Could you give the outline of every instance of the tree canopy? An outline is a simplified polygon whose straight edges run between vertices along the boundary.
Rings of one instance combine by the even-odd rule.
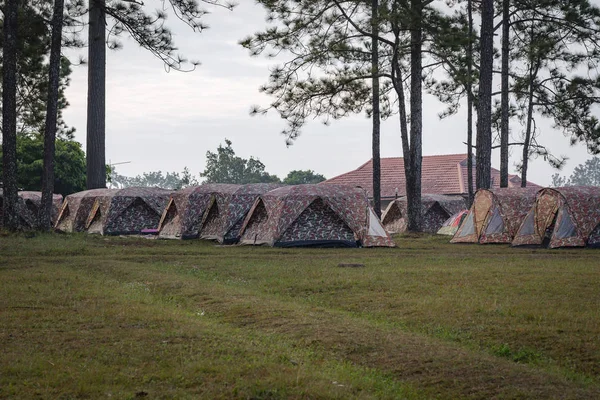
[[[196,178],[192,175],[186,166],[181,173],[171,172],[167,172],[164,175],[162,171],[154,171],[131,177],[120,175],[113,170],[111,176],[111,184],[120,188],[139,186],[140,187],[160,187],[160,188],[177,190],[189,186],[193,186],[199,184]]]
[[[56,142],[55,163],[55,173],[54,182],[55,192],[65,196],[72,193],[85,190],[85,156],[80,143],[64,138],[57,138]],[[24,135],[19,137],[17,143],[17,185],[20,190],[27,190],[40,191],[42,184],[41,180],[43,165],[44,140],[42,135]],[[3,167],[0,163],[0,173]]]
[[[308,184],[315,184],[323,181],[327,179],[323,175],[315,173],[313,170],[294,170],[289,172],[282,182],[289,185]]]
[[[567,186],[600,186],[600,157],[594,157],[583,163],[578,165],[570,176],[569,178],[561,176],[557,173],[552,176],[552,186],[556,187]]]
[[[28,2],[20,2],[19,7],[19,21],[17,41],[17,89],[16,96],[17,118],[17,135],[43,132],[46,110],[46,103],[48,95],[48,57],[50,50],[50,34],[48,30],[44,9],[37,8]],[[68,105],[64,92],[70,83],[71,65],[66,57],[61,57],[58,111],[58,135],[72,137],[74,130],[68,127],[62,117],[62,112]],[[3,47],[4,36],[0,33],[0,47]],[[3,25],[4,17],[0,17],[0,25]],[[1,53],[0,55],[0,65],[3,61]]]
[[[281,182],[276,175],[271,175],[265,171],[265,166],[260,160],[253,157],[246,159],[236,156],[230,140],[225,139],[226,146],[219,145],[216,153],[209,151],[206,153],[207,161],[205,170],[199,175],[205,179],[204,183],[231,183],[236,184]]]

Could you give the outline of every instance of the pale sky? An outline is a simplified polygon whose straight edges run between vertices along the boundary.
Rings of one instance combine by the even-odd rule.
[[[270,67],[278,63],[277,59],[251,58],[246,50],[237,44],[239,40],[266,27],[263,8],[245,0],[232,12],[215,8],[204,20],[211,28],[201,33],[194,33],[172,16],[167,22],[174,32],[176,45],[187,58],[203,62],[196,71],[188,73],[166,72],[160,60],[139,47],[130,39],[123,39],[124,49],[107,52],[107,80],[106,157],[111,163],[130,162],[116,167],[119,174],[129,176],[151,171],[180,172],[186,165],[195,176],[205,169],[206,151],[214,151],[228,137],[237,155],[246,158],[253,156],[265,164],[267,172],[284,178],[290,170],[311,169],[330,178],[356,168],[371,158],[371,121],[362,114],[332,122],[328,127],[317,121],[306,125],[301,135],[292,146],[286,148],[285,137],[280,133],[285,124],[274,111],[265,116],[249,116],[251,105],[267,105],[271,99],[259,93],[258,88],[267,81]],[[442,120],[436,115],[445,107],[431,96],[424,96],[423,129],[423,155],[466,153],[466,112],[464,108],[455,116]],[[63,114],[67,124],[77,129],[75,138],[85,146],[87,86],[87,66],[74,66],[71,84],[66,93],[70,106]],[[570,157],[567,165],[560,174],[569,176],[574,167],[590,158],[584,145],[570,146],[562,132],[551,130],[551,123],[546,123],[541,141],[557,154]],[[381,157],[397,157],[402,155],[398,116],[382,123],[381,142]],[[539,158],[530,162],[528,180],[543,185],[549,184],[554,170]],[[509,173],[515,173],[514,165],[520,158],[521,148],[512,150]],[[494,150],[492,167],[499,169],[499,150]],[[86,50],[68,53],[75,61],[79,54],[87,58]],[[511,130],[523,129],[517,122],[513,122]]]

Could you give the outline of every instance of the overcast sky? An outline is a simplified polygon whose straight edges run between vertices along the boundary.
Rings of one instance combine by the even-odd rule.
[[[363,115],[350,117],[325,126],[318,121],[308,124],[292,146],[286,147],[284,137],[280,133],[285,124],[273,111],[266,116],[249,116],[249,109],[254,104],[267,105],[270,99],[258,92],[258,87],[266,82],[270,67],[278,61],[250,57],[245,49],[237,44],[239,40],[265,27],[265,13],[261,7],[246,0],[232,12],[216,9],[203,20],[211,27],[199,35],[171,17],[167,22],[174,32],[176,44],[186,58],[199,60],[203,64],[192,73],[166,72],[161,62],[129,39],[123,39],[124,49],[107,53],[107,86],[106,149],[107,163],[131,162],[116,167],[119,174],[130,176],[156,170],[181,172],[186,165],[195,175],[204,170],[207,150],[213,151],[228,137],[237,155],[246,158],[253,156],[265,163],[267,172],[283,178],[292,169],[311,169],[330,178],[356,168],[371,158],[371,122]],[[465,153],[466,119],[464,109],[453,117],[441,121],[437,115],[445,107],[430,96],[425,96],[423,119],[423,155]],[[77,129],[75,137],[85,145],[87,80],[86,65],[74,67],[71,84],[66,93],[70,106],[64,113],[65,122]],[[569,175],[574,167],[591,157],[583,144],[572,147],[560,131],[551,131],[551,124],[545,123],[542,141],[555,153],[571,158],[561,174]],[[381,157],[397,157],[402,155],[399,127],[397,115],[382,123]],[[541,158],[530,162],[529,180],[542,185],[548,185],[554,172]],[[512,149],[509,173],[515,173],[514,164],[519,161],[520,149]],[[499,169],[499,150],[494,150],[493,167]],[[79,54],[87,57],[84,51],[69,54],[75,60]],[[511,130],[521,130],[521,126],[514,122]]]

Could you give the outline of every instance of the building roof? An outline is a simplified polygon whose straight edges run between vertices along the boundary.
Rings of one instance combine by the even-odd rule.
[[[446,155],[422,156],[422,193],[435,194],[468,194],[467,179],[467,154],[451,154]],[[392,157],[388,158],[381,158],[381,198],[393,198],[397,195],[401,196],[406,194],[405,181],[404,160],[400,157]],[[357,169],[321,182],[324,184],[339,184],[359,186],[366,190],[372,198],[372,158]],[[500,180],[500,171],[492,168],[491,172],[492,180],[492,188],[499,188]],[[520,177],[516,175],[509,175],[509,187],[520,187]],[[528,181],[528,187],[542,187]],[[475,169],[473,173],[475,184]],[[473,164],[475,168],[475,159]]]

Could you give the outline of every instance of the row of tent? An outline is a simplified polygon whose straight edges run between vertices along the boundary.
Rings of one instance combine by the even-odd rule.
[[[189,239],[198,238],[215,240],[223,244],[267,244],[273,246],[394,246],[389,234],[406,231],[407,202],[403,197],[389,203],[380,222],[373,211],[362,189],[339,185],[308,185],[284,186],[277,184],[251,184],[247,185],[207,184],[175,191],[153,188],[97,189],[68,195],[63,203],[62,196],[55,196],[53,202],[53,219],[57,230],[68,232],[83,232],[116,235],[152,233],[162,238]],[[538,190],[530,188],[513,188],[477,191],[471,208],[466,210],[465,198],[458,196],[422,195],[423,231],[434,233],[454,234],[451,243],[510,243],[516,246],[529,245],[555,247],[580,246],[600,247],[600,187],[563,187]],[[19,192],[18,210],[20,223],[24,229],[35,228],[41,199],[40,192]],[[3,205],[0,191],[0,212]]]
[[[67,196],[60,210],[54,229],[66,232],[85,232],[107,235],[118,235],[151,233],[166,239],[211,239],[223,244],[266,244],[279,247],[296,246],[328,246],[369,247],[378,246],[393,247],[395,244],[373,211],[363,189],[340,185],[306,185],[284,186],[277,184],[207,184],[174,191],[151,188],[98,189],[81,192]]]
[[[540,190],[524,188],[511,188],[477,191],[472,206],[466,214],[451,241],[453,243],[509,243],[515,246],[542,246],[551,248],[568,247],[600,247],[600,187],[578,186],[546,188]]]

